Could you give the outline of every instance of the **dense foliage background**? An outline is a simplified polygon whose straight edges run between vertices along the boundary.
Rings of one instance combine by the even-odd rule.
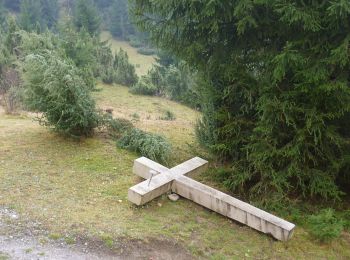
[[[200,85],[204,116],[198,127],[198,135],[201,141],[223,159],[231,163],[231,169],[222,172],[223,181],[233,189],[247,192],[253,197],[260,197],[276,195],[282,198],[285,194],[307,197],[321,197],[327,199],[339,199],[345,192],[349,192],[349,133],[348,129],[350,104],[349,73],[350,5],[349,1],[291,1],[275,0],[252,1],[240,0],[208,1],[172,0],[168,1],[132,0],[133,11],[137,24],[150,34],[151,39],[161,48],[168,50],[199,70],[202,80]]]

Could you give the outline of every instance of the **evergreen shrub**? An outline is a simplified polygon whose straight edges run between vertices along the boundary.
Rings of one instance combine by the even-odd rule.
[[[157,87],[152,83],[150,79],[144,76],[140,78],[140,79],[135,85],[131,87],[130,92],[134,94],[144,95],[148,95],[152,96],[157,94]]]
[[[315,238],[321,242],[329,242],[334,239],[339,237],[343,229],[343,221],[339,219],[335,216],[334,211],[333,209],[324,209],[319,212],[319,214],[315,215],[311,215],[309,218],[308,225],[309,223],[310,232]]]
[[[115,83],[127,86],[132,86],[137,83],[138,79],[138,77],[136,74],[134,65],[130,64],[129,59],[127,52],[121,49],[115,54],[114,63],[115,77],[114,81]]]
[[[156,50],[151,48],[146,47],[142,47],[140,48],[136,51],[140,54],[150,56],[150,55],[154,55],[156,54]]]
[[[100,114],[100,118],[99,123],[101,127],[106,127],[111,136],[115,138],[120,138],[125,132],[129,131],[134,128],[134,127],[133,123],[129,120],[121,118],[113,118],[112,114],[106,113]]]
[[[145,44],[136,37],[134,36],[129,38],[129,43],[132,47],[136,48],[140,48],[144,46],[144,45]]]
[[[93,132],[94,128],[98,126],[99,117],[95,109],[95,104],[90,94],[89,89],[84,80],[81,78],[79,70],[71,60],[62,58],[52,51],[42,51],[42,54],[31,54],[25,57],[23,68],[24,74],[24,98],[28,108],[42,114],[37,118],[41,124],[50,127],[56,131],[73,137],[90,136]]]
[[[160,49],[164,49],[198,70],[199,76],[205,83],[198,86],[202,104],[203,118],[197,132],[203,143],[222,160],[231,165],[231,173],[225,182],[231,190],[242,192],[255,200],[278,193],[280,198],[292,196],[333,200],[339,200],[349,189],[342,188],[350,185],[349,179],[350,157],[350,136],[349,132],[350,104],[350,68],[349,35],[350,1],[248,1],[244,0],[198,1],[194,5],[192,0],[170,1],[157,1],[156,6],[153,0],[138,1],[132,0],[131,4],[135,22],[142,29],[147,32]],[[339,180],[347,180],[346,184]]]
[[[125,149],[136,152],[152,160],[157,161],[161,163],[167,163],[169,160],[171,150],[171,146],[169,142],[163,137],[159,135],[151,133],[148,133],[138,129],[133,129],[126,132],[121,138],[118,142],[118,146]]]

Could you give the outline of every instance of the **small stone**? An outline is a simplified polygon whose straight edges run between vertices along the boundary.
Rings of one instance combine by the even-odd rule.
[[[118,200],[119,204],[120,203],[124,202],[122,200]]]
[[[175,201],[179,200],[180,197],[178,197],[180,196],[174,193],[171,194],[169,194],[168,197],[171,201]]]
[[[160,207],[162,207],[162,204],[160,203],[156,204]]]

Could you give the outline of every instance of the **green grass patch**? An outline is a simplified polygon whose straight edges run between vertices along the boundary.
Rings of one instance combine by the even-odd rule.
[[[0,251],[0,260],[9,260],[10,259],[9,255],[4,253]]]
[[[106,247],[107,246],[109,248],[113,248],[114,244],[114,241],[112,237],[108,235],[102,235],[101,238],[102,240]]]
[[[76,243],[76,239],[74,237],[70,236],[66,236],[65,238],[64,236],[64,240],[66,244],[71,245],[75,244]]]
[[[62,238],[62,235],[61,234],[53,233],[51,234],[49,234],[48,238],[52,240],[58,240]]]

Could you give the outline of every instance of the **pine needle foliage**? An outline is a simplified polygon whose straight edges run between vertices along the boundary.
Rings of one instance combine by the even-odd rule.
[[[158,46],[174,54],[199,70],[203,81],[200,85],[204,115],[197,130],[200,140],[223,159],[231,163],[232,169],[225,183],[234,190],[248,193],[251,197],[260,198],[276,193],[304,197],[320,197],[326,199],[339,199],[344,192],[350,192],[348,188],[340,189],[339,180],[347,180],[349,185],[349,164],[350,74],[350,57],[349,52],[350,30],[350,2],[341,0],[330,1],[234,0],[193,1],[188,0],[132,0],[134,18],[140,28],[150,33],[150,37]]]
[[[98,35],[100,31],[101,19],[101,18],[95,5],[94,1],[90,0],[78,0],[75,2],[74,23],[77,29],[80,30],[84,29],[84,30],[88,31],[91,36],[96,35]]]
[[[64,59],[52,51],[47,50],[37,54],[30,54],[25,57],[23,68],[24,73],[25,93],[25,101],[29,108],[35,111],[43,113],[38,119],[41,124],[47,126],[60,133],[74,137],[89,136],[93,133],[93,129],[98,126],[98,122],[99,118],[96,112],[94,102],[89,93],[89,89],[84,80],[81,78],[79,70],[70,59]]]
[[[120,84],[127,86],[132,86],[138,81],[138,77],[136,74],[135,70],[135,66],[133,65],[129,62],[129,58],[127,52],[122,49],[120,49],[118,53],[117,51],[114,58],[114,65],[113,65],[115,73],[114,80],[115,83]]]
[[[329,242],[339,237],[344,227],[344,221],[336,217],[333,209],[322,209],[318,214],[309,216],[308,223],[311,235],[315,238],[321,242]]]
[[[152,160],[157,161],[161,163],[165,163],[169,162],[169,159],[171,150],[171,146],[169,142],[163,137],[159,135],[142,131],[142,130],[135,128],[128,131],[124,133],[124,134],[118,142],[118,146],[122,148],[130,150],[138,153]]]
[[[3,0],[0,0],[0,26],[1,26],[5,23],[7,14],[7,10],[5,9],[4,2]]]

